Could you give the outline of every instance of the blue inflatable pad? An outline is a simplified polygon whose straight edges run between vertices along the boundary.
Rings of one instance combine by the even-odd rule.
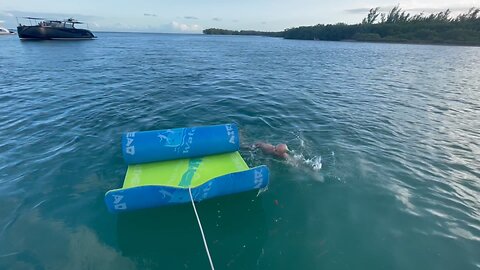
[[[122,147],[124,160],[128,164],[136,164],[161,161],[188,158],[238,151],[239,145],[238,127],[234,124],[227,124],[225,125],[208,126],[198,127],[169,129],[163,130],[125,133],[122,137]]]
[[[190,202],[189,192],[188,188],[160,185],[147,185],[145,186],[137,186],[125,189],[118,189],[107,192],[105,196],[105,202],[110,212],[116,213],[135,210],[185,203]],[[266,187],[269,181],[269,171],[267,167],[263,165],[244,171],[223,175],[210,180],[198,186],[191,188],[194,201],[198,202],[206,199],[257,189]]]

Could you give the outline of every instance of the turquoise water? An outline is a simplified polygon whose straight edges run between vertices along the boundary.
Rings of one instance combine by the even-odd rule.
[[[120,136],[121,132],[234,122],[239,125],[243,143],[249,144],[259,141],[288,144],[295,154],[290,161],[279,161],[255,152],[241,151],[249,165],[267,164],[272,172],[269,189],[261,194],[251,192],[202,202],[197,205],[216,269],[480,269],[480,48],[463,47],[299,41],[257,37],[222,37],[218,36],[98,33],[98,40],[82,42],[20,42],[17,37],[0,37],[0,269],[210,269],[191,205],[156,209],[118,216],[108,213],[102,197],[106,191],[121,186],[126,167],[121,157]]]

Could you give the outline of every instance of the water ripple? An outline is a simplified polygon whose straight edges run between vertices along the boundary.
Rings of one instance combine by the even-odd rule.
[[[242,151],[249,165],[268,164],[272,172],[271,187],[258,198],[264,202],[254,212],[258,218],[223,219],[237,227],[210,226],[208,233],[219,264],[237,269],[274,269],[289,268],[312,269],[348,269],[363,265],[368,268],[411,269],[478,269],[480,244],[480,75],[476,63],[480,62],[480,49],[463,47],[297,41],[251,37],[218,37],[186,35],[115,34],[102,33],[100,38],[92,42],[20,42],[15,38],[0,39],[0,104],[0,268],[28,265],[33,268],[78,267],[94,255],[92,268],[108,267],[94,254],[93,248],[125,268],[155,268],[163,262],[180,269],[192,263],[187,260],[174,261],[175,256],[158,257],[158,243],[149,243],[149,238],[175,243],[175,238],[162,232],[164,220],[145,236],[141,245],[119,246],[116,239],[137,239],[121,233],[115,234],[116,218],[106,213],[102,198],[105,191],[120,186],[125,170],[119,147],[120,133],[128,131],[234,122],[240,126],[242,142],[250,144],[260,140],[276,143],[285,142],[296,152],[296,162],[282,162],[256,152]],[[50,239],[67,253],[58,260],[54,251],[38,241]],[[229,254],[241,242],[253,243],[248,251]],[[202,212],[207,213],[225,205],[207,203]],[[230,232],[247,228],[240,241]],[[203,254],[193,248],[182,246],[192,254]],[[201,263],[204,255],[191,255]],[[255,229],[249,224],[256,219]],[[39,234],[37,240],[30,232]]]

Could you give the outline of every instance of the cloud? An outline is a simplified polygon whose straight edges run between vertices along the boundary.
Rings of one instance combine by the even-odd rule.
[[[157,17],[157,15],[156,14],[144,13],[144,16],[153,17]]]
[[[346,9],[345,11],[349,13],[355,13],[353,14],[363,13],[361,14],[365,13],[368,13],[370,9],[371,8],[357,8],[353,9]]]
[[[18,17],[19,19],[27,16],[44,18],[51,19],[59,19],[74,18],[83,21],[89,21],[97,19],[102,19],[102,17],[88,15],[84,15],[75,13],[47,13],[41,12],[27,11],[23,11],[10,10],[6,11],[0,11],[0,15],[4,14],[9,17]]]
[[[193,16],[185,16],[184,19],[194,20],[198,20],[200,18]]]
[[[0,11],[0,16],[14,17],[15,16],[11,13],[6,11]]]
[[[426,8],[418,7],[409,7],[411,8],[399,6],[403,11],[415,13],[422,13],[420,12],[429,13],[436,13],[444,11],[449,8],[451,12],[463,12],[468,11],[469,7],[465,6],[459,6],[453,6],[441,8],[430,8],[424,7]],[[346,9],[345,11],[349,13],[358,14],[368,14],[368,13],[371,8],[376,8],[374,7],[364,7],[360,8]],[[387,12],[387,13],[395,6],[382,6],[384,7],[380,7],[380,12]]]
[[[452,12],[463,12],[468,11],[469,7],[463,7],[457,6],[459,7],[443,8],[418,8],[404,9],[407,11],[419,13],[421,12],[430,13],[436,13],[446,11],[444,10],[448,9]]]
[[[212,20],[217,21],[221,21],[222,19],[217,17],[213,17],[215,18],[212,18]]]
[[[183,32],[197,32],[201,30],[201,28],[199,25],[195,24],[187,24],[181,23],[174,21],[172,21],[170,25],[175,30]]]

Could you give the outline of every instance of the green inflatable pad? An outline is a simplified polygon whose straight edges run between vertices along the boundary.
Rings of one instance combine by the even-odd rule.
[[[238,151],[199,157],[129,165],[127,171],[122,188],[108,191],[105,196],[105,201],[110,212],[120,212],[190,202],[189,190],[190,188],[195,202],[206,199],[265,187],[268,183],[269,175],[268,168],[264,165],[253,168],[249,168]]]
[[[172,160],[167,161],[133,165],[129,165],[122,189],[141,186],[156,185],[175,187],[195,187],[201,185],[214,178],[231,173],[248,170],[249,168],[239,153],[240,152],[233,152],[223,154],[207,156],[199,158]]]

